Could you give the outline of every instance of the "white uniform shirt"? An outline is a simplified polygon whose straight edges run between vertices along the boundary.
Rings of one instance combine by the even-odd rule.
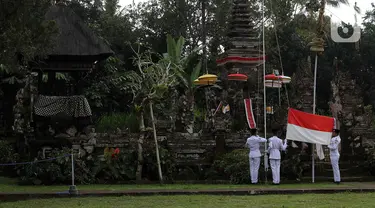
[[[276,136],[272,136],[274,137],[269,138],[269,145],[268,149],[269,155],[269,159],[281,159],[281,157],[280,150],[285,151],[287,147],[287,145],[285,142],[283,145],[283,141],[279,138]]]
[[[261,157],[261,154],[259,149],[260,145],[259,143],[263,142],[267,142],[267,140],[258,136],[252,136],[247,139],[246,146],[250,149],[249,156],[250,158],[254,158]]]
[[[332,138],[330,144],[329,143],[328,147],[330,150],[330,156],[333,157],[339,157],[340,155],[338,149],[339,143],[340,145],[341,140],[340,136],[337,136]]]

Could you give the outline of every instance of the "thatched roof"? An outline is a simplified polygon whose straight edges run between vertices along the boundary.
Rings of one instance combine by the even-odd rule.
[[[56,38],[56,45],[49,54],[50,58],[54,58],[63,57],[71,59],[83,58],[94,59],[98,60],[107,58],[114,53],[107,44],[97,36],[96,36],[92,30],[88,28],[80,17],[71,9],[62,3],[58,3],[51,6],[49,10],[45,16],[47,20],[53,20],[55,21],[60,32],[59,37]]]

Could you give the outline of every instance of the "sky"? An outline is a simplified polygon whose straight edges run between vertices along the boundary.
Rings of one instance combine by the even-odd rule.
[[[357,4],[361,10],[361,14],[357,16],[358,25],[362,23],[362,18],[364,15],[366,10],[370,10],[371,8],[371,2],[375,2],[375,0],[353,0],[349,0],[350,5],[348,6],[342,5],[344,6],[340,6],[340,8],[334,8],[328,7],[326,13],[326,15],[332,16],[331,17],[334,22],[340,22],[342,21],[348,23],[354,24],[355,23],[354,12],[355,14],[353,6],[356,1],[357,1]],[[120,0],[120,4],[121,6],[125,6],[129,4],[132,4],[133,0]],[[146,0],[134,0],[135,3],[141,2]]]

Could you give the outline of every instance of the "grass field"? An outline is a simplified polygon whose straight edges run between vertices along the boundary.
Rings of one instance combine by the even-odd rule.
[[[343,193],[345,194],[324,194],[288,195],[273,195],[251,196],[206,196],[202,195],[190,196],[160,196],[138,197],[130,197],[126,196],[122,197],[81,198],[61,199],[46,199],[11,202],[0,203],[0,207],[9,208],[23,207],[34,208],[66,208],[64,207],[75,208],[81,207],[90,208],[113,208],[117,207],[136,208],[224,208],[246,207],[263,208],[283,208],[281,207],[290,208],[341,208],[374,207],[375,201],[375,193],[365,194]]]
[[[368,187],[375,188],[375,183],[367,183],[351,182],[349,183],[343,183],[338,186],[338,185],[331,183],[320,183],[286,184],[282,184],[278,186],[268,185],[241,185],[219,184],[181,184],[151,185],[107,185],[103,184],[99,185],[77,185],[78,190],[83,191],[88,191],[92,190],[95,191],[99,190],[106,191],[119,191],[123,190],[146,189],[166,189],[170,190],[177,189],[192,189],[196,190],[209,189],[234,189],[238,188],[271,189],[285,189],[302,188],[300,189],[309,188],[334,188],[338,187],[343,188],[349,188]],[[0,192],[25,192],[29,193],[50,192],[57,192],[66,191],[69,189],[69,185],[39,186],[23,186],[17,185],[15,180],[10,179],[6,178],[0,178]]]
[[[80,207],[91,208],[123,207],[130,208],[217,208],[251,207],[260,208],[266,207],[291,208],[295,207],[299,208],[303,207],[310,208],[338,208],[375,207],[375,193],[362,194],[352,193],[342,193],[340,194],[312,194],[290,195],[270,195],[248,196],[223,196],[201,195],[171,196],[143,196],[133,197],[129,196],[115,197],[87,197],[73,198],[35,199],[23,201],[11,202],[4,202],[0,203],[0,208],[28,207],[29,208],[63,208],[67,207],[72,208]],[[106,191],[116,191],[136,189],[166,189],[170,190],[177,189],[233,189],[242,188],[283,189],[334,188],[338,187],[343,188],[375,188],[375,183],[356,183],[343,183],[338,185],[331,183],[282,184],[278,186],[266,185],[254,185],[200,184],[179,184],[157,185],[78,185],[77,188],[81,191],[95,191],[99,190]],[[55,186],[22,186],[16,185],[16,181],[6,178],[0,178],[0,192],[24,192],[28,193],[55,192],[68,191],[69,185]]]

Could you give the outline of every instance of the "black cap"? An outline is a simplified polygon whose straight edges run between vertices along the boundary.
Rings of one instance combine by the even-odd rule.
[[[338,129],[333,129],[333,132],[338,133],[340,133],[340,130]]]
[[[255,128],[251,128],[253,129],[250,129],[251,134],[252,134],[256,133],[257,129]]]

